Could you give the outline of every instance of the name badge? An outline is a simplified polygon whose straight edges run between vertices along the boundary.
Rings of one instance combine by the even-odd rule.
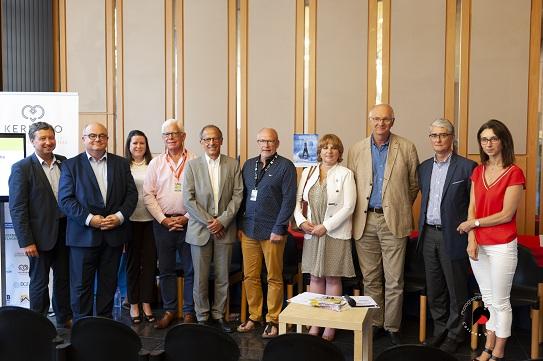
[[[182,192],[182,184],[180,182],[176,182],[174,185],[174,191],[177,192]]]
[[[258,191],[257,189],[253,189],[251,192],[250,199],[250,201],[256,201],[257,199],[257,195]]]

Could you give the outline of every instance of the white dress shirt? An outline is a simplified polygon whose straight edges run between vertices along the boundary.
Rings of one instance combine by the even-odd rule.
[[[219,194],[220,174],[220,154],[215,160],[210,158],[206,153],[205,158],[207,162],[209,175],[211,183],[213,193],[215,214],[212,215],[217,217],[218,213]]]

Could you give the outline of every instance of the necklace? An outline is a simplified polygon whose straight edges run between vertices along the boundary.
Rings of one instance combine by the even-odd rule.
[[[132,163],[133,166],[141,166],[145,165],[146,161],[144,158],[143,161],[139,162],[137,162],[133,160]]]

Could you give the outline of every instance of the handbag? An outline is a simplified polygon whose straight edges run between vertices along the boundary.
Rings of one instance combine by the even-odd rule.
[[[303,195],[305,191],[306,186],[309,179],[318,166],[312,166],[310,170],[307,177],[306,178],[304,186],[302,192],[301,208],[302,214],[304,218],[307,218],[308,206],[308,201],[304,200],[303,199]]]

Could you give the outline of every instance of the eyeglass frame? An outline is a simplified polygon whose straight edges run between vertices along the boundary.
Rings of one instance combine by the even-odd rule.
[[[90,133],[88,134],[84,134],[83,137],[86,137],[91,140],[94,141],[98,139],[99,140],[106,140],[109,138],[108,134],[105,134],[101,133],[101,134]]]
[[[430,135],[429,133],[429,138],[433,141],[437,140],[439,137],[439,140],[445,139],[450,136],[454,134],[450,133],[431,133]]]
[[[260,145],[267,145],[274,144],[278,141],[276,140],[271,140],[257,139],[257,143]]]
[[[482,144],[488,144],[489,142],[492,144],[498,143],[498,142],[502,140],[500,138],[496,136],[493,136],[489,138],[484,137],[480,138],[479,141]]]
[[[211,144],[213,142],[219,142],[223,140],[223,137],[210,137],[208,138],[201,138],[200,140],[206,144]]]

